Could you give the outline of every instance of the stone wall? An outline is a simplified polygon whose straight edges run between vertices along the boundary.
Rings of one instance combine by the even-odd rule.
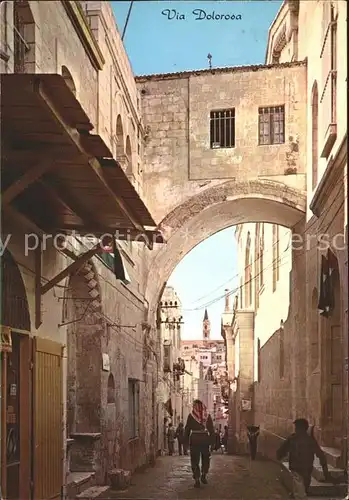
[[[208,184],[215,185],[223,180],[234,179],[243,180],[261,177],[266,178],[270,176],[295,187],[303,188],[305,167],[304,157],[306,66],[302,63],[270,67],[258,66],[230,68],[225,70],[203,71],[136,78],[142,98],[142,113],[147,133],[144,161],[145,197],[157,222],[161,221],[169,212],[199,192]],[[285,144],[268,146],[258,146],[258,108],[285,104]],[[236,143],[234,148],[210,149],[210,110],[235,108]]]
[[[134,78],[133,72],[114,18],[112,7],[109,2],[91,1],[82,1],[81,3],[93,32],[105,59],[104,69],[99,74],[98,87],[99,109],[98,132],[108,145],[115,156],[125,169],[137,191],[141,193],[143,181],[142,170],[143,133],[139,94]],[[127,136],[130,140],[130,150],[126,151],[127,145]]]
[[[107,470],[116,465],[132,469],[145,464],[151,452],[153,399],[156,366],[153,352],[154,336],[152,331],[146,336],[141,325],[145,318],[144,299],[144,244],[120,242],[120,249],[131,283],[127,285],[117,281],[112,271],[97,257],[92,260],[92,277],[86,278],[90,273],[85,266],[84,275],[62,281],[42,298],[43,323],[39,329],[35,330],[34,319],[35,302],[34,253],[24,256],[24,234],[14,223],[7,231],[15,233],[8,248],[19,264],[26,287],[31,316],[32,334],[56,340],[69,348],[64,360],[64,385],[64,405],[68,402],[68,432],[101,433],[98,455],[99,468],[98,481],[105,482]],[[142,187],[140,160],[142,153],[142,132],[138,94],[131,67],[113,17],[112,8],[108,2],[81,2],[86,17],[82,15],[79,27],[75,27],[61,1],[47,2],[31,1],[21,7],[25,22],[24,37],[30,48],[26,61],[25,72],[62,73],[67,70],[78,99],[94,126],[93,133],[99,133],[116,157],[126,152],[128,136],[131,144],[129,159],[132,168],[127,171],[131,181],[140,192]],[[3,47],[9,58],[8,62],[2,61],[1,71],[12,72],[14,68],[13,4],[7,3],[6,9],[1,8],[2,37]],[[140,423],[139,437],[130,442],[128,438],[129,409],[128,404],[128,378],[138,379],[140,386]],[[50,279],[72,262],[49,245],[43,253],[43,281]],[[94,280],[98,285],[97,309],[85,310],[86,297],[92,291],[89,287]],[[107,403],[108,377],[113,374],[115,389],[115,403]],[[102,370],[102,354],[109,354],[110,372]],[[72,239],[69,244],[78,254],[86,249]],[[117,130],[118,116],[121,120],[123,129],[122,139]],[[81,39],[87,32],[91,42],[84,45]],[[78,2],[72,2],[80,13]],[[96,52],[100,57],[99,63],[95,60]],[[59,325],[73,321],[68,327]]]

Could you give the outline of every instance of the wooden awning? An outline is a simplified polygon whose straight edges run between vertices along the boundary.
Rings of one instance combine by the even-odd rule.
[[[2,143],[1,161],[2,181],[2,204],[4,209],[17,214],[39,230],[53,234],[75,231],[82,235],[91,233],[97,236],[107,233],[118,234],[118,239],[138,239],[143,234],[157,243],[163,242],[161,234],[156,231],[156,224],[137,192],[101,137],[91,133],[93,126],[89,118],[61,76],[57,74],[2,74],[1,79],[1,121]]]

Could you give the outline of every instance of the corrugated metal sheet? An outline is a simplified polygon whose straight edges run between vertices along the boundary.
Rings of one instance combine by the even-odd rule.
[[[60,498],[63,478],[63,407],[62,346],[57,343],[36,337],[34,341],[34,406],[33,410],[34,426],[34,500],[46,500]]]

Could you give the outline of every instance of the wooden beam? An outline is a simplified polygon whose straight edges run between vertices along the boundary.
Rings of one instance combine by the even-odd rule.
[[[120,209],[123,213],[128,219],[134,227],[134,228],[142,232],[143,226],[137,220],[125,203],[110,187],[104,177],[101,166],[97,160],[93,158],[89,162],[90,165],[93,171],[105,189],[115,201]]]
[[[7,214],[11,217],[16,220],[26,229],[30,229],[35,233],[43,237],[44,231],[40,228],[26,216],[10,205],[8,205],[3,207],[4,213]]]
[[[1,154],[3,163],[16,163],[39,162],[45,156],[52,157],[57,165],[69,163],[82,163],[81,155],[78,153],[72,154],[72,150],[71,146],[56,148],[51,146],[47,147],[37,147],[36,149],[32,149],[29,145],[33,144],[29,142],[26,148],[23,140],[20,144],[20,149],[14,149],[16,146],[12,144],[2,148]]]
[[[79,256],[75,261],[53,278],[47,283],[41,287],[41,294],[43,295],[51,289],[57,284],[68,276],[68,275],[73,274],[79,270],[85,262],[86,262],[97,253],[102,251],[100,244],[99,243],[83,254],[79,255]]]
[[[40,180],[40,184],[46,189],[52,198],[54,198],[63,206],[69,211],[73,212],[75,214],[82,220],[86,223],[86,226],[93,226],[97,227],[100,226],[102,231],[108,231],[103,226],[102,222],[92,214],[88,212],[75,201],[71,198],[68,202],[64,199],[67,195],[58,183],[53,185],[53,186],[46,181]]]
[[[140,243],[144,243],[151,251],[153,248],[153,244],[155,243],[162,244],[167,243],[160,232],[144,231],[138,231],[134,230],[129,233],[130,229],[121,229],[109,228],[102,232],[100,228],[96,227],[92,227],[87,230],[84,228],[80,228],[73,225],[66,224],[60,228],[61,232],[68,233],[74,230],[82,236],[86,234],[93,234],[97,237],[102,235],[108,233],[115,236],[117,240],[124,241],[136,241]],[[140,238],[140,234],[144,236],[144,238]]]
[[[1,201],[3,206],[7,205],[30,185],[39,179],[44,174],[56,166],[55,160],[49,160],[46,158],[43,159],[33,167],[29,168],[24,175],[20,178],[13,182],[1,196]]]
[[[60,127],[68,136],[71,142],[86,158],[87,162],[94,173],[99,182],[104,188],[106,192],[110,195],[117,205],[119,210],[121,210],[126,217],[137,230],[143,230],[143,226],[132,213],[120,196],[118,196],[110,187],[103,176],[102,168],[97,159],[92,157],[83,147],[80,140],[80,135],[77,130],[70,127],[66,124],[53,104],[42,88],[42,85],[39,80],[36,85],[36,90],[47,107],[53,118]]]
[[[42,324],[42,315],[41,300],[42,296],[41,291],[42,264],[42,245],[40,240],[40,243],[35,250],[35,326],[37,330]]]

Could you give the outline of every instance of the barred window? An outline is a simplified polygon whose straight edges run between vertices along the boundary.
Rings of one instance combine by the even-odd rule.
[[[210,114],[210,145],[211,149],[222,148],[231,148],[235,147],[235,109],[228,109],[226,110],[212,111]]]
[[[284,106],[274,106],[276,107],[259,108],[259,145],[264,145],[281,144],[285,142],[285,136],[284,132],[285,126],[285,117]]]

